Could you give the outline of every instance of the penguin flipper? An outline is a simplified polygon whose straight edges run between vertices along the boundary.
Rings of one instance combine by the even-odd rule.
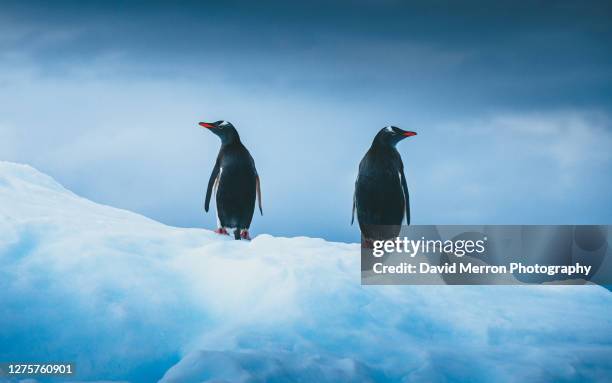
[[[353,225],[354,221],[355,212],[356,204],[356,199],[355,194],[354,192],[353,201],[352,214],[351,221],[351,225]]]
[[[406,225],[410,225],[410,219],[411,221],[410,213],[409,194],[406,180],[403,167],[402,168],[400,172],[400,175],[402,187],[405,200]]]
[[[220,170],[219,161],[217,160],[214,167],[209,180],[207,190],[205,201],[205,211],[208,212],[209,210],[210,201],[213,187],[216,182]]]
[[[262,202],[260,184],[260,179],[258,175],[256,177],[256,191],[260,213],[263,217],[262,205]]]

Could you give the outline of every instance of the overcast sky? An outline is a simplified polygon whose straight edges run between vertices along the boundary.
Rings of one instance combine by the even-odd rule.
[[[0,2],[0,159],[28,163],[53,176],[72,191],[98,202],[132,210],[171,225],[215,228],[214,213],[203,214],[204,190],[220,145],[217,137],[197,126],[198,121],[228,120],[234,123],[255,160],[261,177],[265,217],[255,216],[251,232],[288,236],[303,235],[346,241],[358,241],[358,228],[350,226],[352,194],[358,163],[378,130],[390,124],[419,133],[397,145],[405,164],[411,196],[413,224],[465,224],[608,223],[612,222],[612,63],[612,7],[609,2],[467,2],[447,4],[439,1],[407,2],[365,0],[324,2],[176,2],[171,5],[151,2],[53,2]]]

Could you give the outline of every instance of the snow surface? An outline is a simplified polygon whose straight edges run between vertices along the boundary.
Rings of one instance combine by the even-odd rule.
[[[207,230],[170,227],[130,212],[94,203],[69,192],[51,178],[28,166],[0,161],[0,361],[75,361],[78,374],[73,381],[186,382],[245,382],[492,381],[609,381],[612,374],[612,299],[609,291],[598,286],[360,286],[359,245],[328,242],[311,238],[278,238],[260,234],[251,242],[235,241]]]

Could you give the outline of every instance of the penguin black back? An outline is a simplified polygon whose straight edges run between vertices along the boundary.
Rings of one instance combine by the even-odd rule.
[[[254,161],[246,147],[242,144],[239,134],[233,125],[226,121],[219,121],[212,123],[200,122],[199,125],[208,129],[221,139],[221,147],[208,184],[205,202],[205,211],[209,210],[211,194],[215,193],[217,208],[218,228],[216,232],[220,234],[227,234],[227,228],[234,228],[234,239],[250,239],[248,231],[251,223],[254,210],[256,197],[259,199],[259,209],[262,214],[260,186],[259,178]]]
[[[376,240],[394,238],[399,234],[404,216],[408,225],[410,224],[410,213],[409,196],[402,159],[395,146],[399,142],[408,137],[416,135],[415,132],[405,131],[392,125],[379,131],[359,165],[359,171],[355,186],[355,191],[353,201],[353,217],[351,222],[353,224],[355,209],[363,237],[367,240]]]

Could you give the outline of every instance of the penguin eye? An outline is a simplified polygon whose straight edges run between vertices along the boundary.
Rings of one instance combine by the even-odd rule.
[[[226,121],[222,121],[220,125],[218,126],[221,127],[228,125],[228,122]]]
[[[394,129],[390,126],[386,126],[388,127],[385,127],[385,131],[387,131],[389,133],[395,133]]]

